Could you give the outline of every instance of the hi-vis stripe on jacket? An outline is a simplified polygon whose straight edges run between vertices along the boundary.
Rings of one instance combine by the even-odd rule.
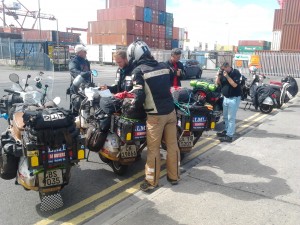
[[[133,70],[133,80],[134,88],[139,94],[138,98],[144,95],[143,102],[145,111],[149,114],[165,115],[171,113],[174,109],[174,105],[172,96],[170,92],[171,83],[170,80],[170,72],[168,66],[164,63],[158,63],[154,60],[146,61],[142,64],[141,64]]]

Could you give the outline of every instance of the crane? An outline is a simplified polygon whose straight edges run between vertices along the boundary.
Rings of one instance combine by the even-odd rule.
[[[31,11],[26,8],[19,0],[15,0],[18,1],[14,3],[13,6],[9,6],[4,3],[4,0],[2,0],[2,5],[0,5],[0,12],[2,12],[2,17],[0,17],[0,18],[3,22],[3,27],[4,27],[8,26],[5,19],[5,16],[12,16],[22,29],[24,28],[24,24],[27,17],[29,17],[34,18],[34,22],[31,29],[34,29],[36,23],[38,19],[56,20],[55,16],[50,14],[41,13],[40,10],[40,6],[38,11]],[[23,17],[23,21],[21,22],[19,21],[19,17]]]

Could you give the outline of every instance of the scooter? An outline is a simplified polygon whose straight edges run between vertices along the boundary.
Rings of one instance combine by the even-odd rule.
[[[0,101],[0,109],[2,117],[7,118],[8,126],[6,131],[1,134],[0,141],[0,175],[2,179],[8,180],[16,178],[16,184],[20,185],[26,190],[31,190],[38,191],[41,200],[40,211],[46,211],[56,209],[63,206],[63,201],[60,191],[69,183],[71,167],[75,165],[81,159],[85,159],[85,149],[83,137],[79,135],[75,127],[74,119],[69,112],[57,106],[60,102],[60,98],[54,98],[52,101],[50,97],[51,89],[50,85],[53,83],[53,76],[48,84],[46,80],[52,75],[46,72],[40,72],[34,80],[33,85],[28,84],[32,75],[27,75],[25,84],[22,86],[18,75],[14,73],[8,76],[13,83],[13,88],[4,90],[9,94],[3,96]],[[47,56],[39,55],[36,61],[40,60]]]

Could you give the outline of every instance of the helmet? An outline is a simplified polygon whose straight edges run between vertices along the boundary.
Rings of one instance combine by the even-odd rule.
[[[256,73],[257,71],[257,67],[253,66],[250,66],[249,69],[250,73]]]
[[[127,58],[129,62],[129,64],[136,62],[142,58],[143,56],[148,55],[150,56],[151,54],[149,46],[144,42],[139,40],[138,40],[129,45],[127,49]]]

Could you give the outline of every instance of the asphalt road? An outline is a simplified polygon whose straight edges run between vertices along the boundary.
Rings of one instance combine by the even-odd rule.
[[[91,219],[96,215],[103,214],[104,218],[109,211],[109,207],[121,201],[126,201],[126,197],[134,193],[139,182],[143,180],[143,172],[145,161],[145,150],[141,160],[130,166],[127,174],[122,177],[115,175],[110,167],[106,164],[101,162],[96,153],[91,153],[88,161],[84,160],[80,162],[78,166],[73,167],[71,172],[72,174],[69,185],[64,188],[61,193],[64,200],[64,207],[58,210],[49,212],[40,212],[39,207],[40,200],[38,193],[33,191],[26,191],[19,185],[15,185],[15,180],[0,180],[0,209],[0,225],[19,224],[25,225],[30,224],[61,224],[65,223],[72,224],[81,224]],[[245,103],[241,103],[237,116],[238,128],[237,138],[242,135],[252,126],[256,126],[262,122],[265,116],[253,110],[243,110]],[[66,88],[69,87],[70,77],[68,72],[56,72],[54,81],[53,96],[60,96],[62,100],[60,106],[64,107],[68,107],[69,103],[65,93]],[[210,137],[214,137],[215,131],[206,132],[192,152],[186,158],[183,163],[186,167],[193,164],[195,157],[208,150],[217,141],[211,141]],[[114,66],[104,66],[94,65],[93,68],[98,70],[99,76],[95,78],[95,83],[108,84],[112,84],[114,80],[114,74],[117,68]],[[3,89],[11,86],[8,76],[13,70],[5,67],[0,67],[0,97],[4,94]],[[211,78],[215,76],[216,71],[204,71],[202,77]],[[5,120],[1,119],[0,126],[1,133],[6,129],[7,125]],[[14,71],[24,77],[30,72],[28,71]],[[220,130],[223,125],[220,121],[215,130]],[[183,86],[188,86],[190,81],[183,81]]]

